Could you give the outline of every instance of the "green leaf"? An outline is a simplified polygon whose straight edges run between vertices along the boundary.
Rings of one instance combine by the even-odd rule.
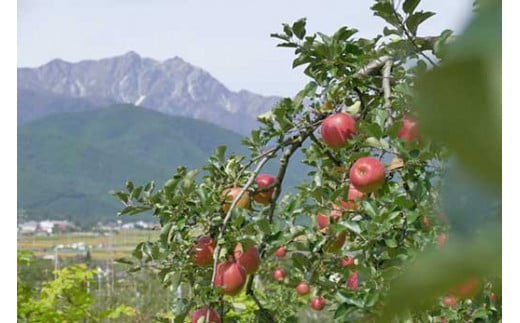
[[[293,36],[293,33],[291,27],[287,24],[283,23],[285,24],[282,24],[283,28],[283,30],[285,33],[289,38]]]
[[[411,14],[416,8],[420,2],[420,0],[405,0],[403,3],[402,7],[404,12],[408,14]]]
[[[359,31],[356,29],[350,29],[347,27],[343,26],[337,31],[335,33],[332,38],[333,39],[337,41],[345,41],[353,35],[357,33]]]
[[[394,239],[385,239],[385,243],[387,247],[392,248],[396,248],[398,245],[396,240]]]
[[[391,34],[397,35],[401,35],[401,34],[397,29],[389,28],[385,26],[383,30],[383,35],[386,36],[393,35]]]
[[[295,48],[299,47],[298,46],[298,44],[292,42],[288,42],[286,43],[281,43],[276,46],[278,47]]]
[[[502,167],[501,103],[501,67],[501,1],[495,1],[483,6],[466,30],[447,51],[445,65],[433,70],[418,82],[417,106],[420,107],[419,120],[424,131],[437,141],[447,144],[460,160],[471,172],[474,176],[489,184],[497,191],[501,190]],[[471,145],[467,145],[467,138],[471,138]]]
[[[271,33],[270,36],[271,37],[273,38],[277,38],[288,42],[290,39],[290,37],[289,36],[275,33]]]
[[[125,205],[128,204],[129,200],[129,197],[127,193],[120,191],[116,191],[118,192],[113,192],[112,195],[116,197],[124,203]]]
[[[295,36],[301,40],[305,37],[306,32],[305,28],[306,22],[306,18],[301,18],[292,25],[292,29],[294,33]]]
[[[291,260],[292,260],[295,267],[299,268],[304,272],[308,271],[311,266],[311,263],[308,257],[298,252],[293,252],[291,256]]]
[[[303,103],[304,99],[314,94],[318,86],[316,82],[312,81],[310,81],[302,90],[298,92],[293,101],[294,105],[297,106],[301,105]]]
[[[433,46],[433,51],[437,57],[444,58],[445,54],[445,47],[446,49],[448,39],[450,38],[454,31],[450,30],[444,30],[439,37],[435,42]]]
[[[411,208],[414,204],[412,200],[411,200],[406,196],[397,196],[394,201],[395,203],[396,204],[401,207],[407,209]]]
[[[292,68],[294,68],[301,65],[308,63],[310,63],[312,60],[313,59],[306,55],[300,55],[293,61]]]
[[[126,183],[126,187],[129,192],[133,191],[134,187],[134,185],[132,181],[127,181]]]
[[[420,11],[411,15],[406,19],[405,23],[409,31],[414,35],[416,35],[417,29],[420,24],[426,20],[436,14],[432,12],[428,12]]]
[[[456,239],[453,235],[442,250],[433,250],[422,255],[408,267],[400,277],[392,282],[388,296],[385,301],[381,321],[390,322],[395,316],[404,314],[408,309],[423,310],[431,307],[436,301],[437,297],[445,294],[452,288],[462,283],[471,277],[499,276],[501,272],[502,255],[501,244],[501,235],[493,229],[481,231],[486,233],[469,240]]]
[[[342,304],[340,304],[334,314],[334,318],[336,319],[341,318],[347,314],[348,310],[350,307],[348,304],[344,303]]]
[[[269,221],[266,219],[262,219],[257,222],[257,224],[258,228],[265,234],[267,235],[271,233],[271,227]]]
[[[363,209],[367,214],[368,215],[372,218],[374,218],[378,216],[378,214],[376,211],[376,209],[371,202],[367,201],[363,201]]]
[[[154,190],[155,186],[155,182],[153,181],[151,181],[145,185],[144,190],[145,192],[149,194],[150,193]]]
[[[371,10],[374,11],[374,15],[383,18],[385,21],[394,26],[397,27],[399,26],[399,19],[394,15],[394,11],[393,4],[391,1],[383,0],[379,1],[371,7]]]
[[[133,215],[147,211],[151,209],[151,207],[147,206],[128,206],[119,211],[118,214],[119,216],[124,214]]]
[[[501,103],[495,100],[489,81],[491,73],[500,73],[500,71],[491,71],[489,65],[481,59],[466,59],[462,60],[451,61],[438,68],[431,71],[417,82],[417,105],[419,109],[419,121],[421,125],[421,131],[438,141],[447,145],[472,172],[475,176],[491,183],[498,191],[501,187],[502,162],[501,129]],[[472,141],[468,146],[468,139]]]
[[[225,145],[221,145],[216,148],[214,155],[219,162],[224,163],[225,161],[225,153],[227,148]]]
[[[341,224],[342,226],[347,228],[348,230],[357,234],[359,234],[361,233],[361,229],[358,223],[351,221],[341,221]]]
[[[353,305],[357,307],[362,308],[364,307],[364,302],[360,300],[353,297],[348,292],[344,291],[340,291],[336,293],[336,300],[340,303],[344,303]]]
[[[131,197],[131,199],[137,199],[140,195],[143,189],[142,185],[137,187],[133,189],[135,190],[132,190]]]

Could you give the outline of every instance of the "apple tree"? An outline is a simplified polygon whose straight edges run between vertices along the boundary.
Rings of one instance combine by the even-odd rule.
[[[435,13],[420,9],[420,0],[380,0],[373,3],[370,9],[388,25],[372,39],[356,37],[357,29],[344,26],[331,35],[306,32],[306,18],[284,25],[281,32],[270,35],[279,41],[278,46],[295,50],[294,68],[301,67],[311,81],[292,98],[284,98],[271,110],[257,118],[262,125],[242,141],[249,150],[248,157],[226,152],[226,146],[219,146],[200,170],[180,166],[160,189],[152,182],[139,186],[127,181],[126,189],[113,193],[125,206],[118,214],[131,216],[151,210],[163,227],[159,240],[140,243],[133,252],[135,266],[153,267],[166,285],[177,292],[171,315],[175,323],[183,320],[285,322],[304,320],[377,322],[407,320],[426,322],[498,321],[501,317],[500,164],[500,87],[500,2],[484,1],[475,4],[475,17],[461,36],[447,29],[438,35],[420,36],[420,25]],[[284,182],[289,164],[303,163],[310,170],[297,187],[288,187]],[[267,162],[277,164],[277,171],[271,174],[263,170]]]

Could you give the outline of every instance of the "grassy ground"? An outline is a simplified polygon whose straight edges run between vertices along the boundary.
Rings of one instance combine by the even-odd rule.
[[[118,258],[130,256],[131,252],[139,242],[157,240],[160,234],[159,230],[154,231],[150,230],[122,230],[117,233],[113,233],[106,235],[97,234],[90,232],[81,232],[62,234],[57,234],[49,236],[19,235],[17,240],[18,250],[28,250],[33,251],[36,256],[55,255],[55,246],[62,245],[66,247],[74,244],[83,243],[90,251],[91,256],[93,260],[117,259]],[[76,253],[65,252],[57,254],[60,257],[76,257]]]

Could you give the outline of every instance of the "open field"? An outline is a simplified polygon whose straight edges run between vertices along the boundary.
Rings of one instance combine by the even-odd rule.
[[[55,255],[55,246],[69,247],[82,244],[88,249],[93,260],[115,259],[129,256],[137,244],[144,241],[155,240],[159,238],[160,230],[122,230],[118,232],[103,234],[91,232],[78,232],[62,234],[56,234],[48,236],[42,235],[18,235],[17,240],[17,246],[18,250],[31,250],[36,256]],[[59,252],[57,256],[64,257],[76,257],[80,252],[76,253],[72,252]]]

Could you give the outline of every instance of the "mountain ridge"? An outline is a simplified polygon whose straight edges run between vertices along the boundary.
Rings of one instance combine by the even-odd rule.
[[[205,120],[242,134],[247,134],[259,124],[256,119],[257,116],[271,109],[281,98],[276,96],[263,96],[244,89],[236,92],[230,90],[208,72],[192,64],[177,56],[161,61],[143,57],[135,52],[131,51],[122,55],[96,60],[84,60],[74,63],[68,62],[61,59],[55,59],[36,68],[18,67],[18,90],[52,94],[67,98],[84,99],[101,108],[116,103],[125,103],[138,105],[170,115],[186,116],[201,120]],[[22,120],[32,120],[33,118],[22,115]]]

